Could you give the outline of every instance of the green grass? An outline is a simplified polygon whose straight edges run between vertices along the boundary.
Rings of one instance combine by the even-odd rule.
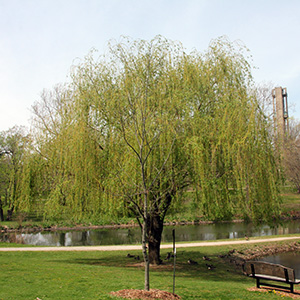
[[[57,300],[68,299],[72,300],[87,299],[93,300],[100,299],[118,299],[109,295],[110,292],[125,289],[143,289],[144,283],[144,270],[142,266],[136,266],[136,261],[126,258],[127,252],[122,251],[114,252],[98,252],[0,252],[0,280],[1,284],[0,293],[0,300],[34,300],[38,298],[44,300]],[[255,286],[255,281],[243,275],[232,266],[216,256],[228,252],[233,246],[223,246],[215,247],[187,248],[178,248],[176,276],[176,287],[175,292],[185,299],[245,299],[249,300],[260,299],[280,299],[281,296],[271,293],[249,292],[246,288]],[[172,292],[173,274],[172,265],[151,269],[150,278],[150,287]],[[283,194],[283,211],[300,210],[300,195],[290,190],[285,190]],[[204,255],[212,257],[212,263],[218,268],[208,272],[202,259]],[[0,247],[10,247],[14,246],[23,247],[28,245],[0,243]],[[186,263],[189,258],[198,261],[199,265],[191,266]],[[245,249],[246,245],[234,246],[235,249]],[[0,225],[11,226],[11,222],[1,222]],[[171,250],[162,250],[162,258],[166,253]],[[141,253],[132,251],[132,254],[138,254],[142,257]],[[247,245],[248,248],[256,245]],[[18,222],[14,222],[17,227]],[[22,225],[28,221],[24,221]]]
[[[95,300],[100,299],[118,299],[109,295],[110,292],[125,289],[143,289],[144,283],[144,270],[141,265],[137,265],[137,261],[126,257],[127,253],[123,251],[101,252],[0,252],[0,263],[1,267],[0,278],[2,285],[0,291],[0,299],[7,300],[34,300],[38,298],[45,300],[55,300],[70,299],[74,300],[85,299]],[[273,293],[250,292],[246,288],[255,286],[254,280],[243,275],[231,265],[227,264],[216,255],[226,253],[233,247],[227,246],[217,247],[179,248],[177,254],[176,277],[176,285],[175,292],[184,299],[248,299],[278,299],[282,297]],[[170,261],[167,265],[151,268],[150,277],[150,287],[172,292],[173,274],[172,265]],[[201,259],[205,255],[211,257],[216,269],[211,271],[206,269],[205,262]],[[198,265],[192,266],[186,263],[189,258],[198,261]],[[235,246],[235,249],[245,249],[245,245]],[[169,250],[162,250],[163,258]],[[131,253],[141,255],[141,253],[132,251]]]
[[[300,194],[292,191],[286,191],[281,194],[281,195],[283,199],[282,208],[283,212],[295,211],[300,210]]]
[[[3,248],[21,247],[25,247],[23,248],[30,247],[48,247],[46,246],[39,246],[27,244],[16,243],[0,242],[0,247]]]

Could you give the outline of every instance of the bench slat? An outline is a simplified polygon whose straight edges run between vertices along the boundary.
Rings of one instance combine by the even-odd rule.
[[[284,282],[297,284],[296,283],[295,281],[289,281],[287,282],[286,279],[279,277],[267,275],[259,274],[255,274],[255,275],[254,277],[251,273],[249,276],[255,278],[259,278],[265,280],[271,280],[273,281]]]

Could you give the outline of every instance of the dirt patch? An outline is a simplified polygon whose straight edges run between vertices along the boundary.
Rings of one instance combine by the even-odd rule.
[[[269,288],[261,288],[251,287],[253,288],[249,288],[246,290],[251,291],[265,293],[280,295],[282,297],[289,297],[293,299],[300,299],[300,291],[296,290],[294,290],[294,293],[292,293],[279,289],[273,290],[275,289]]]
[[[179,295],[173,294],[169,292],[163,291],[156,289],[150,289],[149,291],[133,289],[126,289],[115,292],[111,292],[111,295],[127,299],[136,299],[149,300],[153,299],[170,300],[177,300],[181,299]]]

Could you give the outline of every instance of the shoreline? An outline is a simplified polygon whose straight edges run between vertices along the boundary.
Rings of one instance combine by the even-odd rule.
[[[26,226],[18,228],[10,228],[7,226],[2,226],[0,233],[30,233],[46,231],[76,231],[96,229],[113,229],[128,228],[139,227],[139,224],[133,223],[123,224],[99,225],[91,225],[87,226],[83,225],[74,225],[73,227],[69,226],[62,226],[40,227],[28,227]],[[180,226],[208,224],[224,223],[241,223],[245,221],[241,220],[233,220],[231,221],[187,221],[169,222],[165,222],[163,226]]]
[[[38,226],[34,227],[30,227],[30,225],[24,226],[20,225],[19,228],[11,228],[6,225],[2,226],[0,224],[0,233],[31,233],[47,231],[49,232],[60,231],[80,231],[84,230],[105,229],[113,229],[128,228],[139,227],[139,224],[133,222],[125,224],[118,224],[96,225],[85,225],[63,226],[57,226],[57,225],[49,227],[40,227]],[[245,222],[242,218],[229,221],[205,221],[201,220],[197,221],[180,221],[164,222],[164,226],[181,226],[196,225],[219,224],[237,223],[241,223]],[[300,220],[300,212],[299,214],[287,216],[282,216],[276,223],[291,221]],[[251,224],[253,222],[247,222]]]

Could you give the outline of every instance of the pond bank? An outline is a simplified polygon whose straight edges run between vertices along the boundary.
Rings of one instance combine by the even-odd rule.
[[[126,224],[118,224],[96,225],[84,225],[80,224],[72,226],[59,226],[59,225],[43,227],[41,226],[33,226],[30,224],[20,225],[16,228],[10,227],[6,225],[0,225],[0,233],[31,233],[55,231],[77,231],[99,229],[115,229],[128,228],[139,227],[139,225],[133,221]],[[197,225],[218,224],[241,223],[246,222],[242,219],[234,219],[236,220],[224,221],[206,221],[202,220],[192,221],[181,221],[165,222],[163,226],[192,225]],[[300,214],[294,215],[284,216],[280,219],[278,223],[291,220],[300,220]]]
[[[300,252],[300,239],[299,241],[295,241],[287,243],[278,243],[270,245],[258,245],[254,247],[249,247],[242,249],[233,249],[229,251],[226,255],[224,255],[223,259],[232,264],[236,267],[238,271],[244,272],[243,266],[246,261],[259,259],[260,258],[269,256],[276,255],[288,252]],[[274,239],[270,239],[270,242],[276,241]],[[277,240],[277,242],[285,241],[282,239],[281,241]],[[296,240],[299,237],[295,237]],[[260,242],[260,240],[257,241]]]
[[[230,251],[229,256],[236,257],[246,261],[247,260],[251,260],[256,259],[260,257],[273,255],[286,252],[296,251],[300,251],[300,241],[296,241],[286,244],[267,245],[259,246],[248,249],[238,250],[232,249],[234,250]],[[270,242],[275,241],[272,239],[270,239]],[[296,239],[300,237],[295,237],[295,239]],[[261,240],[257,240],[258,242]],[[282,242],[284,239],[283,237]]]
[[[80,231],[84,230],[103,229],[113,229],[128,228],[139,227],[139,224],[133,223],[135,222],[131,222],[127,224],[122,224],[100,225],[88,225],[90,226],[83,225],[65,226],[37,227],[39,226],[33,227],[25,225],[17,228],[11,228],[7,226],[0,226],[0,233],[11,233],[15,232],[22,233],[32,233],[46,231]],[[245,222],[242,220],[234,220],[230,221],[187,221],[165,222],[163,226],[188,225],[214,224],[218,223],[220,224],[233,223],[240,223]]]
[[[58,225],[50,226],[42,227],[44,226],[33,226],[30,222],[25,222],[22,224],[20,224],[16,227],[10,227],[7,225],[0,225],[0,233],[31,233],[55,231],[77,231],[99,229],[115,229],[128,228],[139,227],[139,224],[132,220],[125,224],[119,224],[115,223],[103,225],[94,225],[76,224],[73,226],[62,226]],[[164,226],[187,225],[195,225],[220,224],[237,223],[241,223],[246,222],[242,219],[236,219],[228,221],[212,221],[206,220],[184,221],[176,221],[164,222]],[[296,220],[300,220],[300,211],[294,211],[287,212],[282,214],[279,220],[274,220],[274,222],[279,224],[281,222]]]

